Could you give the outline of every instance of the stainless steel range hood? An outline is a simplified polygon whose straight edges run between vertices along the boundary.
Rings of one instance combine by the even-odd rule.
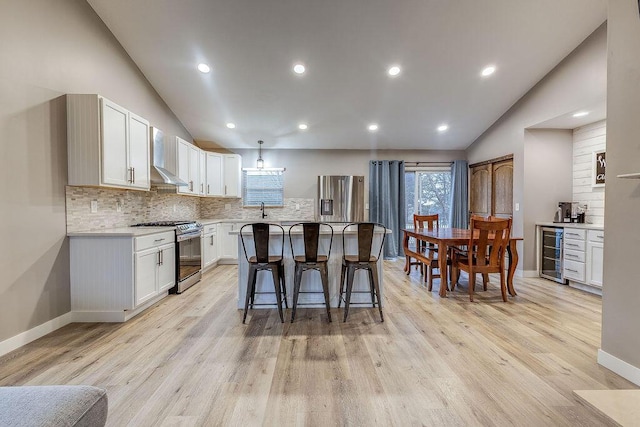
[[[151,169],[151,183],[157,186],[187,186],[188,184],[183,181],[170,171],[165,168],[165,153],[164,134],[159,128],[152,127],[152,142],[153,162],[153,166]]]

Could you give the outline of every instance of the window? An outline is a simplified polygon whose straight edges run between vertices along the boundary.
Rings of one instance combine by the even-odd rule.
[[[405,194],[407,206],[406,213],[406,229],[413,229],[413,214],[428,215],[439,214],[439,227],[449,227],[449,219],[451,204],[451,166],[430,166],[428,167],[407,167],[405,171]]]
[[[270,168],[258,169],[248,168],[242,170],[242,186],[243,206],[260,206],[262,202],[267,206],[284,206],[284,169],[280,168]]]

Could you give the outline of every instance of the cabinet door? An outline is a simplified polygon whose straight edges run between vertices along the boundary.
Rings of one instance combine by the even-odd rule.
[[[238,255],[238,236],[229,234],[230,231],[234,231],[238,229],[240,225],[233,223],[224,223],[219,225],[219,234],[218,238],[220,243],[219,246],[219,257],[226,259],[237,259]]]
[[[203,243],[203,268],[207,267],[214,263],[218,258],[217,254],[218,252],[218,244],[217,237],[216,233],[212,233],[203,236],[202,245]]]
[[[134,268],[135,274],[135,305],[137,306],[156,296],[158,292],[156,275],[158,266],[160,259],[158,248],[154,247],[146,250],[135,253],[135,264]]]
[[[146,189],[150,189],[150,172],[149,149],[150,144],[149,127],[148,121],[132,113],[129,113],[129,159],[128,164],[131,169],[132,181],[131,186],[137,188]]]
[[[200,149],[192,144],[189,144],[189,176],[192,183],[192,194],[200,194],[200,175],[199,171],[200,157]]]
[[[587,242],[587,283],[593,286],[602,287],[603,285],[603,243],[599,242]]]
[[[491,197],[492,179],[491,175],[492,169],[490,164],[488,165],[483,165],[471,168],[470,173],[470,213],[483,216],[487,216],[491,214]]]
[[[234,154],[230,155],[224,155],[224,195],[228,197],[241,197],[241,156]]]
[[[101,98],[101,111],[102,115],[101,128],[102,137],[101,139],[102,145],[101,149],[102,155],[102,183],[120,186],[129,186],[130,174],[128,167],[128,153],[127,142],[129,130],[128,129],[128,111],[107,99]]]
[[[185,194],[193,194],[193,182],[190,177],[189,167],[190,163],[190,148],[191,144],[177,137],[177,141],[177,174],[180,179],[188,184],[187,186],[182,186],[178,187],[178,192]]]
[[[513,160],[509,158],[509,160],[492,164],[493,169],[492,174],[493,187],[491,192],[492,196],[492,205],[493,203],[492,215],[507,217],[513,215]]]
[[[158,266],[158,288],[159,292],[163,292],[175,286],[176,273],[175,270],[176,265],[175,256],[175,244],[164,245],[159,248],[160,256],[160,263]]]
[[[206,190],[205,186],[206,182],[206,162],[207,154],[205,151],[199,150],[199,194],[203,196],[206,195]]]
[[[208,152],[206,154],[206,195],[211,196],[224,196],[223,179],[223,157],[221,154]]]

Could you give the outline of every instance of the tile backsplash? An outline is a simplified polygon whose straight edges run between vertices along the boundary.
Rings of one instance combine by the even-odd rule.
[[[204,198],[171,194],[160,194],[154,190],[148,191],[140,191],[90,187],[80,187],[66,186],[66,206],[67,232],[93,230],[97,229],[129,226],[135,223],[166,220],[223,219],[236,219],[259,220],[261,213],[258,208],[243,208],[241,199],[221,198]],[[285,206],[280,208],[266,208],[267,220],[314,220],[314,199],[290,198],[285,200]],[[92,201],[97,202],[97,212],[91,212]]]

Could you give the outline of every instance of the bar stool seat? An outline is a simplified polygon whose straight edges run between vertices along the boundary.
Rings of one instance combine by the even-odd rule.
[[[300,293],[319,293],[311,291],[300,291],[303,272],[309,270],[315,270],[320,273],[328,321],[332,321],[330,309],[328,274],[328,262],[330,255],[333,238],[333,229],[329,224],[323,223],[312,223],[299,223],[292,225],[289,231],[289,237],[292,255],[295,263],[294,286],[294,294],[292,308],[291,322],[294,321]],[[326,255],[319,255],[319,242],[321,226],[330,232],[330,238],[329,247]],[[302,227],[304,248],[304,255],[296,255],[292,237],[292,233],[300,229]]]
[[[249,307],[253,308],[255,304],[256,287],[257,271],[270,271],[272,275],[273,280],[277,306],[281,322],[284,323],[282,303],[284,298],[285,308],[288,308],[286,293],[286,289],[284,265],[284,230],[280,225],[263,223],[245,224],[240,230],[241,240],[245,257],[249,265],[248,278],[243,317],[243,323],[245,323]],[[269,246],[272,229],[278,235],[281,245],[280,255],[269,255]],[[246,227],[251,227],[253,234],[253,239],[255,255],[248,256],[243,231]],[[262,293],[272,293],[270,292],[259,292]]]

